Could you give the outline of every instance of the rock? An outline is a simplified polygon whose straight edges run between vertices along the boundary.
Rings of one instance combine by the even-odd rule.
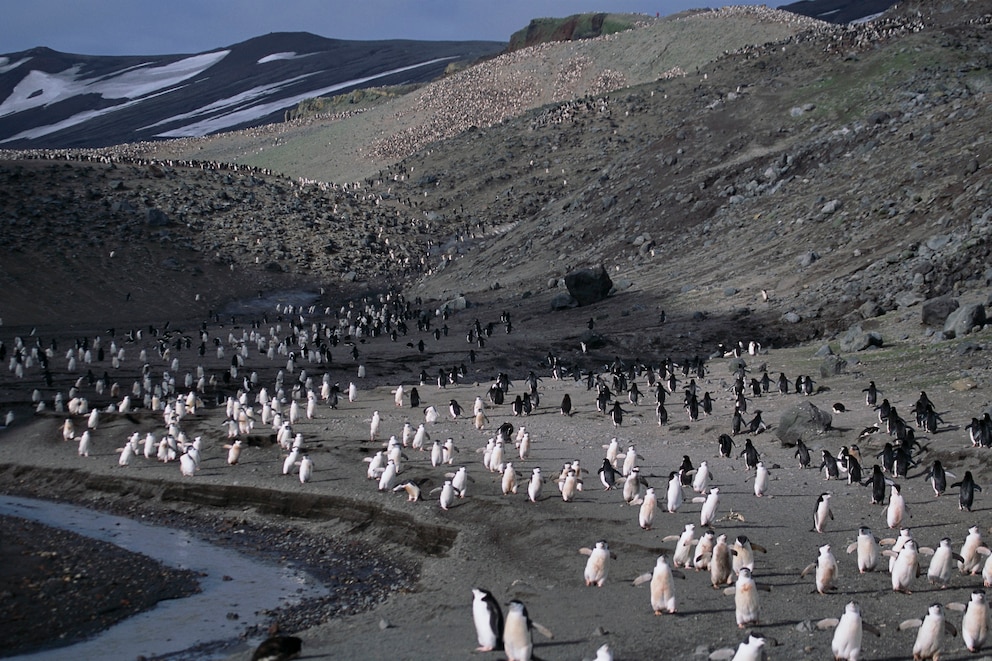
[[[819,409],[809,401],[804,401],[790,407],[783,412],[781,416],[775,432],[784,447],[793,447],[798,440],[811,441],[817,436],[830,428],[832,423],[832,417],[830,413]]]
[[[597,302],[606,298],[612,288],[613,284],[605,268],[601,265],[595,267],[577,270],[565,275],[565,284],[569,293],[579,306],[587,305]]]
[[[279,263],[275,261],[271,261],[265,265],[264,270],[273,273],[280,273],[284,272],[283,266]]]
[[[830,215],[836,212],[841,206],[841,202],[837,199],[833,199],[825,203],[821,208],[821,214]]]
[[[169,257],[162,260],[161,264],[162,268],[174,271],[180,271],[182,267],[178,259],[174,257]]]
[[[798,261],[800,268],[806,268],[820,258],[819,254],[812,250],[810,250],[800,257]]]
[[[552,311],[577,307],[579,304],[570,294],[562,292],[563,293],[556,294],[551,300],[550,306]]]
[[[728,369],[731,374],[736,374],[743,369],[746,369],[747,365],[746,360],[742,357],[733,357],[728,362]]]
[[[976,382],[970,378],[966,377],[951,382],[950,386],[954,391],[962,392],[976,388],[977,386]]]
[[[357,273],[353,271],[349,271],[342,276],[342,280],[345,282],[355,282],[357,278]]]
[[[821,358],[834,355],[832,350],[829,344],[825,344],[818,349],[814,354],[814,357]]]
[[[867,319],[877,317],[884,314],[884,310],[874,301],[867,301],[860,306],[859,305],[858,311],[862,318]]]
[[[154,207],[146,209],[146,224],[153,227],[163,227],[169,225],[169,217],[161,210]]]
[[[980,303],[963,305],[949,315],[945,322],[943,330],[944,335],[949,338],[961,337],[968,334],[977,327],[983,326],[986,322],[986,317],[984,305]]]
[[[821,364],[819,370],[821,378],[825,378],[838,375],[844,372],[847,366],[847,361],[840,356],[830,355],[825,358]]]
[[[949,315],[959,307],[959,302],[949,294],[945,294],[931,299],[926,300],[922,303],[921,310],[921,324],[934,327],[944,325]]]
[[[849,353],[863,350],[871,346],[883,347],[883,340],[881,335],[874,331],[866,331],[859,325],[855,325],[848,329],[840,338],[840,347],[843,352]]]
[[[445,310],[449,311],[461,311],[466,309],[469,305],[466,298],[460,295],[453,298],[443,303],[438,310],[438,314],[442,314]]]
[[[726,287],[723,291],[724,296],[729,297],[736,295],[739,290],[734,287]]]
[[[781,319],[787,323],[794,324],[799,323],[802,319],[800,315],[793,311],[791,311],[784,314]]]
[[[925,299],[921,295],[911,291],[903,291],[895,296],[895,301],[898,307],[903,308],[910,307],[923,301]]]

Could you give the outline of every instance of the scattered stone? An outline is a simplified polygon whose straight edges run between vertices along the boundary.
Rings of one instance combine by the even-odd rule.
[[[802,318],[799,314],[793,311],[791,311],[784,314],[781,318],[784,322],[791,324],[795,324],[801,322]]]
[[[820,347],[814,354],[814,357],[821,358],[834,355],[833,351],[828,343]]]
[[[567,309],[578,307],[579,304],[577,300],[573,298],[570,294],[562,292],[562,293],[557,294],[551,299],[550,306],[552,311]]]
[[[911,307],[923,301],[924,297],[916,292],[908,291],[904,291],[896,295],[895,300],[897,306],[901,308]]]
[[[168,215],[158,208],[153,207],[146,210],[146,224],[152,227],[161,227],[168,226],[170,221]]]
[[[800,268],[807,268],[820,258],[820,256],[816,251],[810,250],[800,257],[798,261]]]
[[[877,317],[883,315],[884,311],[878,303],[874,301],[867,301],[860,306],[859,305],[858,311],[863,319],[868,319]]]
[[[834,355],[831,355],[826,357],[820,366],[819,371],[821,378],[825,378],[838,375],[846,371],[847,365],[847,361],[842,357]]]
[[[967,377],[955,380],[949,385],[954,391],[963,392],[977,388],[977,384],[972,378]]]
[[[837,199],[833,199],[824,204],[821,208],[821,214],[830,215],[836,212],[841,206],[841,202]]]

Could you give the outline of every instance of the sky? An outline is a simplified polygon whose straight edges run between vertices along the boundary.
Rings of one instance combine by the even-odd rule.
[[[271,32],[304,31],[330,38],[362,40],[392,39],[508,41],[512,33],[526,26],[533,17],[561,17],[584,12],[628,12],[666,15],[691,8],[737,4],[765,4],[776,7],[784,2],[735,0],[711,3],[699,0],[0,0],[0,53],[14,53],[42,45],[66,53],[93,55],[142,55],[198,53],[233,44]]]

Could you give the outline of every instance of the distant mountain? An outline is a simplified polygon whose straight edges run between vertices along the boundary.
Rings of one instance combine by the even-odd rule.
[[[286,110],[306,98],[345,93],[358,88],[427,82],[439,78],[453,62],[469,62],[500,53],[507,45],[501,42],[446,42],[402,40],[356,41],[330,39],[307,33],[271,33],[227,47],[192,55],[128,56],[91,56],[61,53],[44,47],[0,56],[0,148],[39,148],[92,147],[163,138],[197,136],[281,121]]]
[[[897,0],[800,0],[800,1],[778,7],[783,10],[836,24],[840,24],[856,22],[876,16],[895,4]]]

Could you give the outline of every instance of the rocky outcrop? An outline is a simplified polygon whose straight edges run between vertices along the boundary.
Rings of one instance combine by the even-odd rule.
[[[783,412],[775,431],[783,446],[790,447],[795,445],[798,440],[808,441],[830,429],[832,422],[832,415],[826,411],[822,411],[809,401],[804,401],[793,406]]]
[[[565,284],[571,297],[575,299],[579,306],[587,305],[597,302],[606,298],[613,286],[612,282],[604,266],[600,265],[596,267],[580,269],[565,275]]]

